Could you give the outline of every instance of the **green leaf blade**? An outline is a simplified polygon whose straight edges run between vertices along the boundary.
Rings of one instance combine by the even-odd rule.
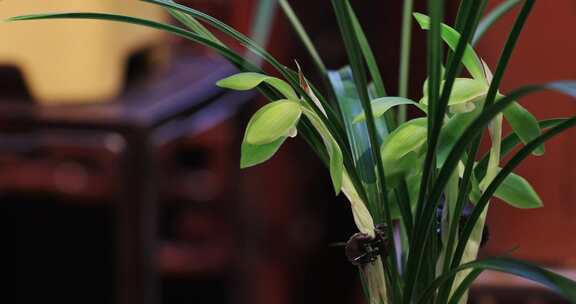
[[[276,141],[279,137],[287,136],[291,129],[294,129],[302,113],[299,103],[287,100],[281,100],[267,104],[255,113],[248,124],[246,131],[246,142],[255,145],[267,144]]]
[[[542,200],[527,180],[516,174],[511,173],[510,175],[506,177],[502,183],[495,192],[495,196],[512,206],[521,209],[530,209],[539,208],[543,206]]]
[[[475,33],[472,41],[472,45],[476,45],[479,41],[484,35],[492,26],[497,21],[503,16],[517,5],[521,3],[524,0],[506,0],[493,10],[485,17],[480,22]]]
[[[529,263],[510,258],[498,257],[500,258],[491,258],[477,261],[463,265],[463,268],[486,269],[510,274],[527,279],[528,280],[539,283],[555,291],[569,300],[574,303],[576,303],[576,282],[545,269]]]
[[[240,167],[243,169],[250,167],[255,166],[264,162],[268,160],[278,151],[280,147],[285,141],[288,137],[282,137],[268,144],[256,145],[250,144],[244,140],[241,146],[241,152]]]

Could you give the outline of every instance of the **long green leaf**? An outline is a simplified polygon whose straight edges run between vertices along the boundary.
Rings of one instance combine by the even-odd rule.
[[[359,44],[359,47],[361,51],[367,66],[373,82],[375,90],[376,97],[383,97],[387,95],[381,74],[375,58],[374,54],[362,27],[353,9],[348,2],[348,10],[354,33]]]
[[[461,282],[457,289],[456,289],[452,295],[448,304],[456,304],[460,303],[461,299],[468,291],[473,282],[474,282],[483,271],[483,269],[475,269],[467,275],[465,279]]]
[[[571,302],[576,304],[576,282],[530,263],[507,257],[493,257],[474,261],[464,264],[452,270],[441,275],[432,282],[416,303],[424,303],[435,291],[439,286],[446,285],[457,273],[468,269],[481,270],[490,270],[514,275],[543,285],[558,293],[563,296]]]
[[[332,2],[337,18],[349,59],[353,77],[362,106],[365,112],[368,113],[367,127],[372,153],[376,167],[377,176],[380,181],[379,185],[381,194],[379,198],[380,202],[380,207],[386,207],[387,203],[386,190],[384,176],[385,176],[381,161],[377,156],[380,144],[377,134],[376,125],[372,114],[372,110],[367,89],[367,85],[366,72],[357,37],[353,27],[352,18],[350,15],[349,5],[346,0],[333,0]],[[382,214],[375,214],[373,216],[377,222],[382,222]]]
[[[464,266],[467,268],[482,269],[497,271],[510,274],[521,277],[528,280],[539,283],[555,291],[569,300],[573,303],[576,303],[576,282],[547,270],[526,262],[517,260],[510,258],[502,258],[491,258],[470,263]]]
[[[357,17],[349,2],[348,5],[348,11],[352,27],[364,59],[372,80],[372,84],[374,89],[375,97],[383,97],[387,95],[384,83],[372,49]],[[396,128],[396,120],[393,114],[389,113],[384,116],[388,130],[392,130]]]
[[[482,20],[478,26],[472,41],[472,45],[476,45],[493,24],[497,21],[503,16],[517,5],[524,0],[506,0],[500,4],[485,17]]]
[[[366,190],[368,199],[366,203],[371,213],[377,213],[377,206],[375,206],[379,193],[377,189],[375,173],[374,171],[375,165],[372,156],[367,128],[365,124],[352,124],[353,118],[363,111],[363,110],[353,78],[352,72],[348,66],[337,71],[329,71],[328,74],[331,85],[336,95],[337,100],[349,140],[355,166]],[[383,120],[376,120],[378,134],[379,138],[384,138],[388,132]]]
[[[413,10],[413,0],[405,0],[403,7],[402,20],[401,47],[400,52],[399,77],[398,96],[407,98],[409,89],[409,78],[411,41],[412,37],[412,22],[411,18]],[[401,106],[398,115],[398,120],[399,124],[404,122],[406,119],[406,110],[405,106]]]
[[[431,177],[435,177],[436,165],[435,167],[436,150],[440,135],[443,121],[455,79],[460,70],[460,66],[469,47],[467,43],[468,39],[471,35],[474,26],[475,14],[480,3],[478,0],[471,0],[472,4],[465,13],[465,23],[461,38],[457,42],[454,53],[449,62],[441,95],[436,95],[440,88],[441,63],[442,57],[441,52],[435,51],[436,47],[441,50],[442,34],[441,11],[436,11],[442,9],[442,1],[431,1],[430,20],[430,52],[437,54],[429,54],[429,66],[430,66],[428,94],[429,98],[429,120],[433,123],[429,123],[428,146],[418,200],[416,224],[414,231],[415,236],[412,240],[410,253],[407,266],[407,283],[405,289],[408,299],[412,298],[415,284],[410,281],[418,279],[423,262],[427,258],[427,265],[432,265],[437,261],[437,256],[424,254],[427,242],[431,238],[431,246],[436,246],[435,235],[431,235],[433,221],[435,217],[435,211],[440,199],[440,195],[434,196],[435,191],[444,191],[446,184],[440,188],[432,188],[426,192],[428,184],[436,184]],[[435,269],[431,269],[425,281],[433,279]],[[449,181],[451,173],[445,177],[445,181]],[[429,191],[431,195],[426,196]]]
[[[223,42],[221,41],[215,36],[205,27],[197,20],[194,18],[181,12],[175,10],[169,9],[170,14],[177,20],[187,27],[195,33],[201,35],[210,40],[216,43],[220,44],[224,46]]]
[[[435,162],[438,137],[440,130],[438,123],[444,115],[446,105],[442,105],[440,101],[440,89],[442,78],[442,63],[443,53],[441,35],[441,27],[443,16],[443,11],[444,1],[436,1],[428,0],[428,9],[430,16],[430,30],[427,34],[427,58],[428,84],[428,98],[429,100],[427,126],[427,149],[422,171],[416,210],[415,225],[413,232],[414,236],[411,238],[410,249],[408,256],[406,270],[406,284],[403,291],[405,304],[411,302],[418,284],[425,284],[432,279],[431,273],[426,269],[422,271],[422,265],[432,265],[431,261],[436,259],[435,254],[435,250],[429,250],[433,253],[428,255],[428,264],[423,262],[425,258],[422,252],[427,245],[427,240],[433,246],[435,242],[434,237],[430,238],[425,238],[419,233],[429,225],[423,221],[425,200],[429,190],[428,188],[435,175],[436,167],[433,163]],[[448,89],[451,90],[451,82]]]
[[[379,191],[379,205],[384,211],[380,214],[372,215],[377,222],[384,223],[389,227],[392,227],[392,223],[387,194],[388,193],[385,178],[385,173],[381,158],[377,157],[379,152],[379,143],[376,126],[367,89],[366,73],[364,63],[361,57],[362,52],[359,46],[359,39],[354,29],[350,7],[347,0],[332,0],[332,2],[349,60],[355,82],[364,111],[367,115],[367,126],[370,143],[371,152],[376,165],[376,168]],[[396,263],[396,252],[394,242],[391,242],[389,263],[385,263],[393,277],[388,278],[389,282],[392,286],[390,294],[394,301],[399,301],[400,297],[399,278],[399,274]]]

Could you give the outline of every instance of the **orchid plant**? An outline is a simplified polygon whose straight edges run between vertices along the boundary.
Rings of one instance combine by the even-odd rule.
[[[184,27],[165,24],[133,17],[100,13],[59,13],[13,17],[11,21],[47,19],[97,19],[130,23],[154,28],[175,34],[213,49],[237,67],[241,72],[218,82],[219,87],[235,90],[259,90],[270,102],[255,113],[247,125],[241,149],[241,168],[258,165],[270,159],[287,139],[299,136],[303,138],[329,170],[334,192],[347,196],[358,231],[347,244],[346,253],[351,262],[358,266],[368,303],[466,303],[469,287],[484,270],[505,272],[541,283],[576,303],[576,282],[529,263],[514,259],[507,255],[477,260],[484,233],[487,212],[493,196],[517,208],[540,208],[543,203],[526,179],[512,172],[529,155],[544,155],[544,143],[565,130],[576,125],[576,116],[539,121],[519,103],[521,97],[542,90],[553,90],[576,97],[576,81],[562,81],[522,87],[504,94],[498,89],[516,44],[534,4],[534,0],[504,0],[495,10],[485,13],[486,0],[461,0],[454,26],[443,24],[444,0],[429,0],[427,14],[413,12],[413,0],[404,0],[398,96],[389,96],[367,38],[351,4],[346,0],[331,0],[350,64],[339,70],[328,70],[288,0],[277,1],[309,53],[322,80],[319,87],[310,83],[300,68],[293,69],[286,67],[250,38],[211,16],[169,0],[142,0],[166,8]],[[497,20],[517,5],[521,8],[493,73],[473,47]],[[428,78],[422,86],[422,97],[417,101],[408,97],[410,40],[413,20],[427,33],[427,62]],[[204,24],[234,39],[272,67],[278,77],[273,76],[220,40]],[[490,137],[490,150],[484,155],[479,154],[480,142],[485,133]],[[422,117],[406,120],[406,107],[415,107]],[[504,137],[502,125],[505,120],[513,131]],[[519,146],[506,163],[501,160]]]

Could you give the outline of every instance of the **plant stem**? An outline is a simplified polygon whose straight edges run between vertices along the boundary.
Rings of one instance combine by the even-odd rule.
[[[413,0],[405,0],[403,8],[402,21],[401,46],[400,55],[399,78],[399,85],[398,94],[402,97],[408,97],[409,83],[410,54],[412,30],[412,22]],[[398,117],[398,124],[405,122],[407,114],[405,105],[401,105],[399,108]]]

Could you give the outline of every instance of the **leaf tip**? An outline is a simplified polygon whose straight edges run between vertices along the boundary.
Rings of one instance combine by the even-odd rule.
[[[427,25],[428,16],[425,15],[421,13],[415,12],[414,11],[413,16],[416,20],[422,29],[424,29],[428,26]]]
[[[537,156],[541,156],[545,154],[545,148],[542,144],[542,146],[540,146],[533,151],[533,155]]]

